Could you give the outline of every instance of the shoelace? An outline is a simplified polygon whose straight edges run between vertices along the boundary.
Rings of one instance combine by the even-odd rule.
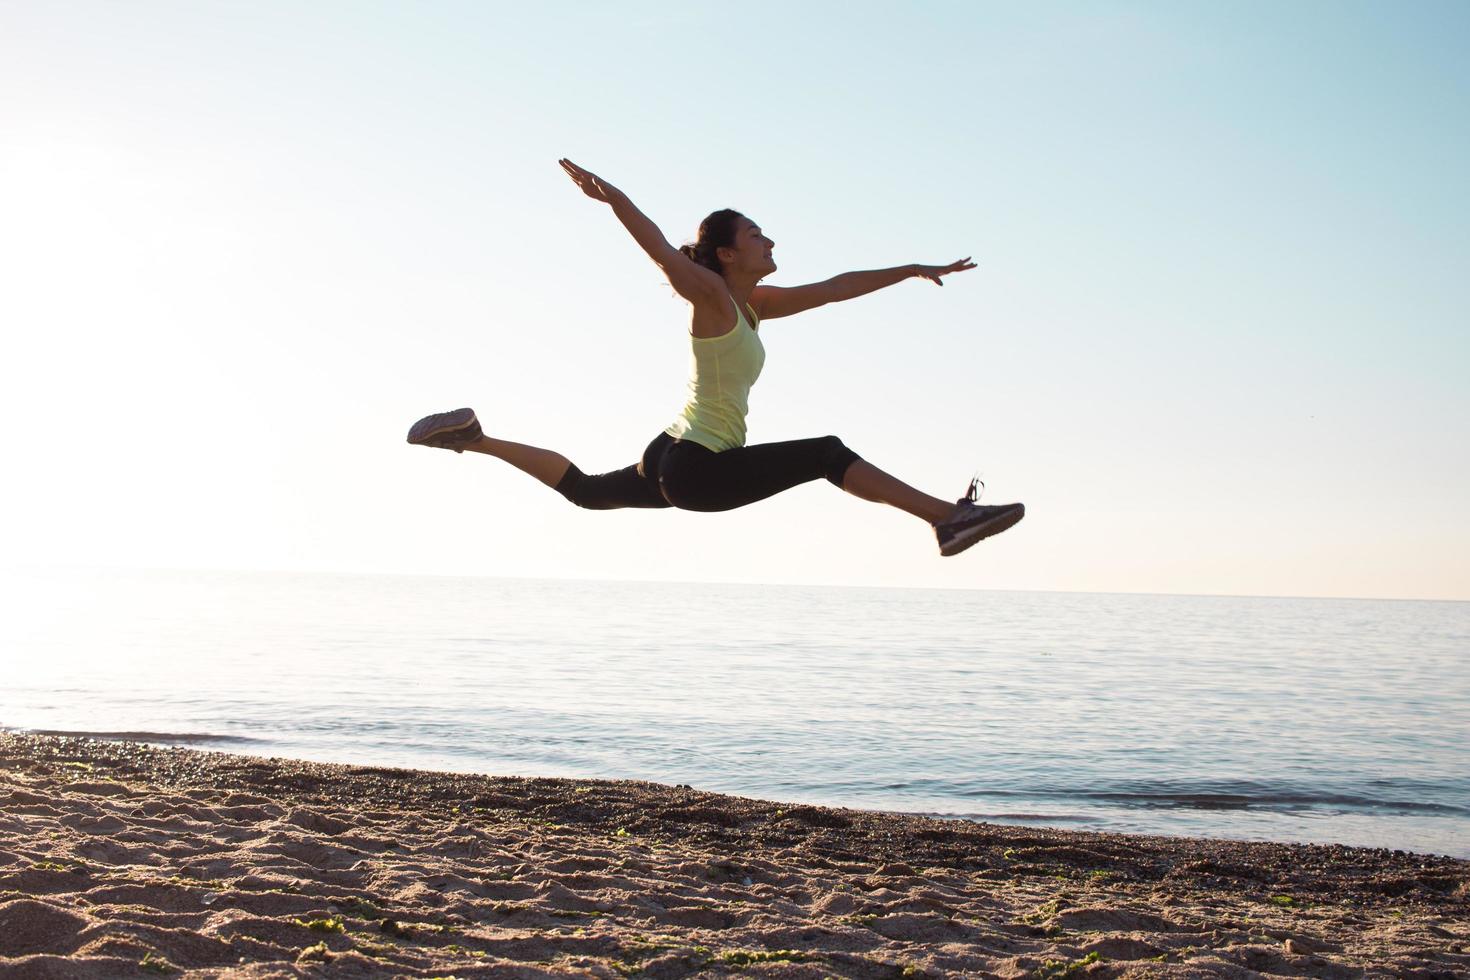
[[[978,503],[979,497],[983,493],[984,483],[979,479],[978,474],[972,478],[964,499],[972,503]]]

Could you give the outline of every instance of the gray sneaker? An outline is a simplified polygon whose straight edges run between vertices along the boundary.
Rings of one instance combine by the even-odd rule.
[[[448,449],[461,452],[482,437],[482,429],[472,408],[462,408],[449,412],[431,415],[419,420],[410,429],[407,438],[408,443]]]
[[[976,502],[979,480],[972,480],[966,496],[957,501],[955,509],[947,518],[934,526],[941,556],[953,556],[982,540],[1012,527],[1025,516],[1024,504],[1017,503],[1002,505],[980,505]]]

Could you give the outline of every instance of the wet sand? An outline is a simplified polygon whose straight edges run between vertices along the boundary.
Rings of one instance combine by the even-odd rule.
[[[743,799],[648,783],[502,778],[330,765],[72,738],[0,733],[0,980],[154,977],[627,977],[746,976],[891,978],[914,977],[1470,977],[1470,862],[1387,850],[1097,834],[947,821]]]

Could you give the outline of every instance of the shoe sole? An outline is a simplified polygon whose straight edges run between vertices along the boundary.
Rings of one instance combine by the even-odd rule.
[[[444,437],[464,432],[477,424],[477,419],[472,408],[463,408],[454,411],[428,416],[415,423],[408,433],[407,442],[411,444],[426,445],[436,448],[450,448],[438,444]]]
[[[967,528],[960,532],[941,549],[941,556],[947,557],[956,555],[982,540],[1000,533],[1015,525],[1026,515],[1024,505],[1018,504],[1012,508],[990,519]]]

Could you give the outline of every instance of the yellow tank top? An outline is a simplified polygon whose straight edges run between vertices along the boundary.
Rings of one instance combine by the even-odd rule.
[[[760,322],[753,309],[749,309],[750,318],[736,305],[737,321],[733,330],[715,338],[691,337],[692,351],[688,401],[680,414],[664,432],[675,438],[694,442],[716,452],[745,445],[749,391],[761,373],[765,358],[764,347],[755,328]]]

